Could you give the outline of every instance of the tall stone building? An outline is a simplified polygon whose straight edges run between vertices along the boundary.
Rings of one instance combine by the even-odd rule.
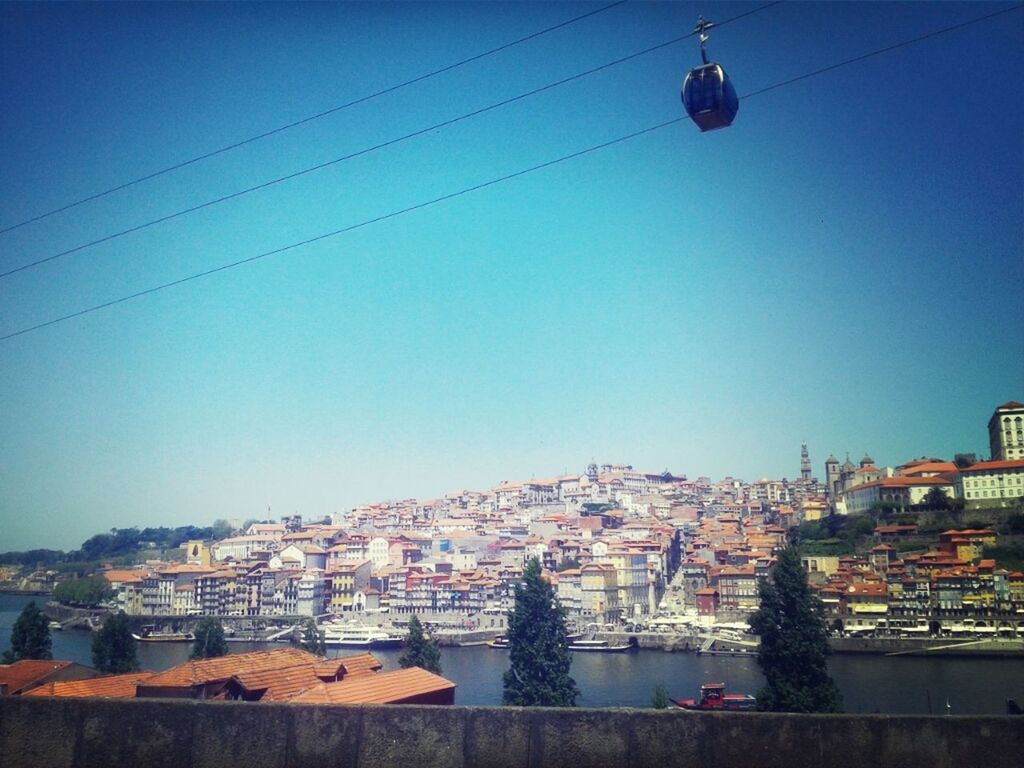
[[[991,457],[992,461],[1024,459],[1024,404],[1014,401],[1010,401],[997,407],[989,421],[988,426],[990,442]]]
[[[807,446],[806,443],[802,443],[801,448],[801,480],[805,482],[810,482],[812,479],[812,469]]]
[[[839,461],[831,453],[825,463],[825,469],[826,487],[829,498],[833,501],[840,490],[840,483],[841,473]]]

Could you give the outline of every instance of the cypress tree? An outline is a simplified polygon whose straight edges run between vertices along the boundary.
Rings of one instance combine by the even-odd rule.
[[[302,632],[302,639],[299,646],[301,649],[314,654],[322,656],[326,655],[325,633],[319,630],[314,619],[309,617],[305,623]]]
[[[797,550],[790,546],[782,550],[767,579],[761,581],[758,586],[760,607],[748,620],[752,630],[760,636],[758,662],[766,679],[766,686],[757,693],[758,708],[765,711],[810,713],[843,711],[841,693],[828,673],[827,658],[830,652],[821,602],[811,592]]]
[[[10,664],[23,659],[36,659],[40,660],[52,658],[52,642],[47,618],[40,610],[34,601],[30,601],[22,610],[18,618],[13,625],[10,639],[11,649],[3,653],[3,663]]]
[[[652,697],[651,708],[662,709],[668,708],[669,704],[669,699],[667,690],[662,683],[658,683],[655,688]]]
[[[123,611],[107,617],[100,630],[96,632],[92,642],[92,663],[99,671],[117,674],[137,671],[139,667],[136,654],[136,642],[131,633],[128,617]]]
[[[222,624],[218,619],[208,618],[200,621],[194,633],[193,649],[190,656],[191,659],[199,659],[220,657],[229,654]]]
[[[408,632],[405,642],[406,650],[400,658],[399,663],[402,668],[418,667],[438,675],[443,674],[440,662],[440,652],[436,640],[425,637],[422,626],[417,616],[413,615],[410,621]]]
[[[504,704],[519,706],[574,706],[579,693],[576,683],[570,675],[571,657],[567,646],[564,609],[559,605],[551,585],[542,578],[540,563],[536,558],[531,558],[526,567],[522,581],[515,589],[515,608],[510,612],[508,633],[510,662],[510,669],[504,673]]]

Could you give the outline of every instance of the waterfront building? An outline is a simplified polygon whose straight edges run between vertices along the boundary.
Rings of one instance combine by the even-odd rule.
[[[361,561],[349,560],[351,561],[340,560],[331,562],[327,575],[330,596],[329,603],[330,612],[335,613],[352,610],[356,602],[356,594],[369,589],[372,567],[371,561],[367,559]]]
[[[570,568],[557,573],[552,576],[551,580],[556,589],[556,594],[561,605],[569,617],[577,617],[582,615],[583,600],[582,595],[582,571],[578,568]]]
[[[622,615],[621,591],[618,582],[618,570],[608,563],[590,563],[579,569],[580,579],[580,616],[589,621],[600,623],[616,623]]]
[[[716,571],[712,569],[712,583],[717,585],[721,610],[731,614],[749,614],[755,611],[758,605],[757,577],[754,564],[740,566],[728,566],[722,567]]]

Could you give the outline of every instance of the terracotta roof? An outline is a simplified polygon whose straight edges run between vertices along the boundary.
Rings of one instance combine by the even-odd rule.
[[[370,653],[363,653],[338,659],[342,662],[344,668],[344,672],[347,676],[363,672],[375,672],[382,669],[382,663]]]
[[[144,683],[148,687],[189,687],[258,671],[284,668],[304,663],[311,665],[320,662],[320,657],[297,648],[286,648],[229,655],[217,658],[189,661],[155,675]]]
[[[903,476],[884,478],[855,486],[847,490],[848,493],[874,487],[886,487],[933,486],[951,485],[952,481],[945,476],[941,475],[926,477]]]
[[[27,687],[38,682],[54,672],[70,666],[73,662],[69,661],[39,660],[20,660],[8,665],[0,665],[0,688],[4,689],[5,695],[11,695],[19,693]]]
[[[975,463],[969,467],[959,470],[963,474],[969,474],[977,472],[982,472],[1006,469],[1024,469],[1024,459],[1016,459],[1014,460],[1002,460],[982,462]]]
[[[290,667],[258,671],[235,676],[234,680],[247,691],[252,692],[264,691],[263,695],[259,697],[261,701],[284,701],[289,700],[299,693],[324,682],[315,672],[314,665],[303,664]]]
[[[946,461],[924,461],[917,462],[910,466],[905,467],[902,473],[903,476],[916,476],[926,472],[930,472],[938,474],[960,471],[955,463]]]
[[[142,581],[147,572],[140,570],[115,570],[113,569],[100,572],[109,582],[116,583],[131,582]]]
[[[321,683],[291,699],[293,703],[350,704],[397,704],[417,696],[449,690],[454,691],[455,684],[439,676],[416,667],[369,675],[359,675],[334,683]]]
[[[144,671],[119,675],[107,676],[83,680],[51,682],[46,683],[24,694],[30,696],[74,697],[134,698],[136,694],[136,683],[147,680],[156,673],[149,671]]]

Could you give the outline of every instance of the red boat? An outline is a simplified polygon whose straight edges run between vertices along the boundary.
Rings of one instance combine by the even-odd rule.
[[[685,710],[714,711],[750,711],[756,709],[756,699],[748,694],[736,693],[725,693],[725,683],[708,682],[701,686],[699,700],[692,699],[678,700],[670,699],[674,704]]]

